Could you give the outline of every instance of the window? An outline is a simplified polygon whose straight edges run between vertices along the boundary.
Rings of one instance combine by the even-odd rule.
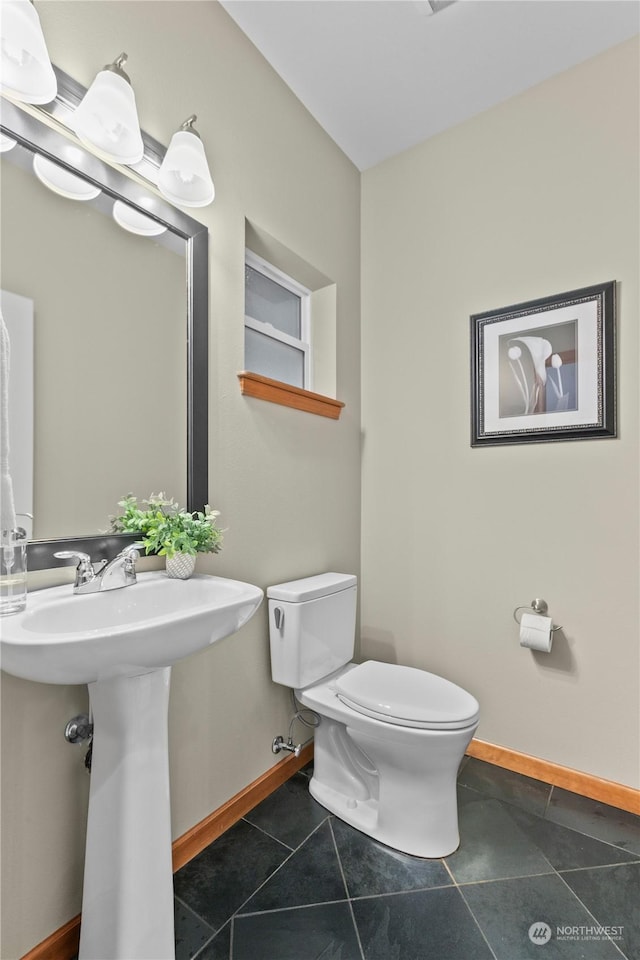
[[[307,390],[312,390],[312,374],[310,318],[311,291],[247,249],[245,261],[245,368],[253,372]]]
[[[245,353],[244,368],[238,375],[241,393],[245,396],[337,420],[345,403],[336,399],[337,286],[333,280],[256,224],[245,219]]]

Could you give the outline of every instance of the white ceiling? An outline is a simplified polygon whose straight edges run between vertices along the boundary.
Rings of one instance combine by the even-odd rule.
[[[640,0],[460,0],[432,15],[427,0],[220,0],[225,9],[331,137],[361,171],[456,124],[640,32]]]

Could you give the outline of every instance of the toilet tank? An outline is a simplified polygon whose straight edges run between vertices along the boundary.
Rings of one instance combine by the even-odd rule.
[[[357,581],[356,576],[336,573],[326,573],[271,586],[267,589],[272,679],[276,682],[292,688],[302,688],[320,680],[351,660],[354,652],[356,613]]]

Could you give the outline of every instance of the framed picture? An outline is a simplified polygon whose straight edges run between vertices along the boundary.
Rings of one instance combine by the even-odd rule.
[[[616,437],[615,280],[581,289],[471,316],[471,446],[477,446]]]

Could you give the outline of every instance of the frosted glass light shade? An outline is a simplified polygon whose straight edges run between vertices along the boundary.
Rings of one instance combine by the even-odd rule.
[[[16,145],[17,141],[11,137],[5,134],[0,134],[0,153],[6,152],[13,148]]]
[[[106,69],[99,72],[70,120],[70,125],[81,141],[105,159],[125,164],[134,164],[142,159],[144,151],[133,90],[128,81],[114,71]]]
[[[197,207],[209,205],[213,200],[215,195],[214,185],[209,170],[203,145],[198,135],[187,130],[181,130],[174,134],[160,168],[158,178],[158,187],[163,196],[174,204]]]
[[[119,200],[114,203],[113,210],[113,216],[115,221],[124,229],[132,233],[142,236],[157,236],[167,231],[167,227],[163,224],[145,215]]]
[[[93,199],[101,193],[101,189],[93,184],[74,174],[58,164],[39,154],[35,154],[33,161],[33,168],[36,175],[43,184],[55,193],[69,199],[84,201]]]
[[[57,80],[51,64],[37,11],[30,0],[3,0],[0,11],[0,89],[15,100],[36,104],[50,103],[57,94]]]

